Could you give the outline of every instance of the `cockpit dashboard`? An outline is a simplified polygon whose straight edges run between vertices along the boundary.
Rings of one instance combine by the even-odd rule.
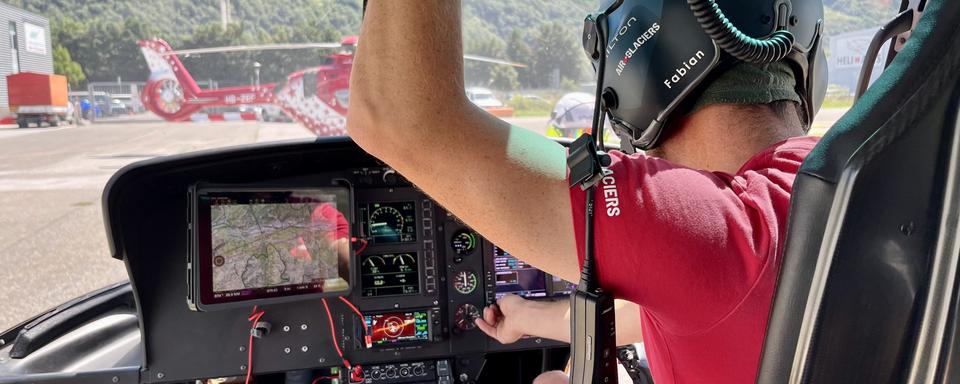
[[[121,170],[111,181],[103,199],[113,254],[126,262],[136,300],[142,338],[141,382],[174,382],[208,378],[253,375],[339,369],[341,382],[392,383],[415,382],[474,382],[481,376],[485,359],[494,353],[527,350],[564,350],[565,344],[532,337],[504,346],[477,330],[474,322],[485,306],[510,293],[536,300],[564,300],[574,286],[528,264],[482,237],[390,168],[382,164],[345,139],[326,139],[318,141],[255,146],[146,161]]]

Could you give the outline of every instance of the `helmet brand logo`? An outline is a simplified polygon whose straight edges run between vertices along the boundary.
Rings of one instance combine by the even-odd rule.
[[[630,17],[625,24],[621,26],[616,35],[610,42],[607,47],[606,51],[606,55],[609,56],[613,49],[619,42],[621,37],[628,32],[633,23],[638,20],[634,17]]]
[[[632,47],[628,48],[625,53],[623,58],[618,63],[616,71],[618,76],[621,76],[627,65],[638,50],[655,36],[660,30],[660,25],[657,23],[653,23],[650,27],[634,40]]]
[[[668,89],[672,89],[672,86],[680,83],[690,72],[693,68],[698,65],[705,56],[704,51],[699,51],[689,59],[685,61],[675,70],[675,74],[664,80],[664,83]]]

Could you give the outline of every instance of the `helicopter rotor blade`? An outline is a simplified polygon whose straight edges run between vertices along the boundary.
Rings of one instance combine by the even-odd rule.
[[[344,46],[340,43],[281,43],[279,44],[247,45],[242,45],[222,47],[216,47],[189,49],[184,49],[165,52],[164,55],[193,55],[213,53],[236,52],[244,51],[271,50],[276,50],[315,49],[336,49]]]
[[[469,60],[490,63],[495,64],[506,65],[515,67],[520,68],[525,68],[528,66],[525,64],[519,63],[498,59],[483,56],[466,54],[463,55],[464,59]]]

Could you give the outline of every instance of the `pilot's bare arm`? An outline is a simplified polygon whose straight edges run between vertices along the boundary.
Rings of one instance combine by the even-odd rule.
[[[524,334],[570,343],[570,306],[568,300],[549,302],[535,302],[527,301],[532,305],[526,310],[528,314],[525,320],[520,322],[527,327]],[[615,300],[616,315],[617,345],[626,345],[643,341],[639,306],[629,301]]]
[[[566,300],[558,301],[533,301],[524,299],[514,295],[508,295],[498,301],[498,305],[485,308],[482,317],[476,320],[480,330],[504,344],[513,343],[522,336],[540,337],[563,342],[570,342],[570,305]],[[623,300],[615,300],[617,333],[617,346],[640,342],[643,341],[639,305]]]
[[[565,148],[533,132],[507,124],[474,106],[465,96],[462,66],[460,1],[450,0],[391,0],[369,2],[351,77],[351,103],[348,118],[349,133],[360,146],[396,169],[473,228],[511,253],[524,256],[524,260],[542,269],[571,281],[577,281],[578,271],[568,189],[566,183]]]

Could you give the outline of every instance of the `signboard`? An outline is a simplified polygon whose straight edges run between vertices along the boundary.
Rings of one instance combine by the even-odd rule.
[[[830,41],[830,49],[831,63],[835,69],[858,69],[862,67],[865,54],[872,40],[878,29],[873,28],[864,30],[831,36]],[[888,51],[889,44],[885,44],[879,53],[877,62],[885,62]]]
[[[25,48],[27,52],[45,55],[47,54],[47,45],[46,32],[44,27],[24,22]]]
[[[828,66],[829,74],[829,83],[846,89],[851,95],[855,91],[868,48],[879,27],[829,36]],[[874,64],[870,83],[881,75],[889,50],[889,43],[885,43],[880,49],[877,60]]]

